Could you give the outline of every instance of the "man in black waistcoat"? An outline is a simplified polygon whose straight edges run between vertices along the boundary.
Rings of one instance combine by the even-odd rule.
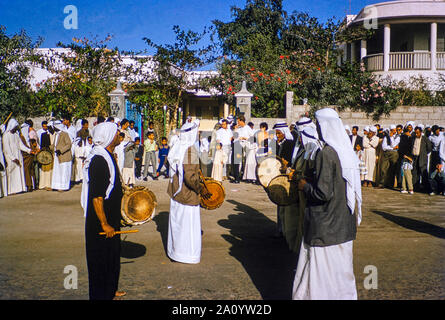
[[[357,294],[353,266],[353,257],[352,244],[356,237],[357,216],[360,224],[361,210],[361,189],[359,165],[359,161],[352,147],[350,140],[338,115],[333,109],[325,108],[316,112],[317,126],[319,137],[326,144],[318,152],[315,159],[315,168],[311,182],[301,179],[298,184],[298,189],[304,192],[306,199],[306,206],[304,218],[304,234],[294,281],[293,294],[293,299],[337,300],[342,299],[357,299]]]

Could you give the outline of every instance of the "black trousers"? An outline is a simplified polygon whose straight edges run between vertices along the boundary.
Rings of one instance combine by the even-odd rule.
[[[413,168],[412,172],[413,186],[415,191],[424,191],[428,193],[432,192],[431,191],[431,187],[430,185],[429,178],[427,170],[427,166],[420,166],[419,163],[419,157],[414,155],[413,160]]]
[[[142,169],[142,160],[135,160],[135,175],[137,178],[141,177]]]

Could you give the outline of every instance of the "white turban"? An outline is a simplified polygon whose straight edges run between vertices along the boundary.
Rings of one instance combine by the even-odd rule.
[[[369,126],[365,126],[364,128],[364,132],[365,131],[369,132],[370,131],[370,127]]]
[[[344,130],[344,126],[336,111],[330,108],[324,108],[316,112],[315,115],[320,128],[321,135],[322,140],[336,151],[340,161],[342,171],[342,175],[346,183],[346,193],[347,203],[352,215],[355,211],[355,206],[357,202],[357,210],[358,225],[361,221],[361,205],[362,201],[361,186],[359,163],[360,162],[352,147],[350,139]]]
[[[396,127],[393,123],[391,126],[390,124],[390,130],[392,130],[396,129]]]
[[[273,128],[273,129],[281,131],[285,136],[286,140],[293,140],[293,135],[292,135],[288,126],[287,123],[283,122],[278,122],[280,123],[275,124]]]
[[[110,174],[109,185],[106,191],[105,199],[108,199],[112,190],[114,186],[114,182],[116,173],[114,167],[113,161],[109,152],[105,148],[111,144],[115,137],[118,129],[116,124],[111,122],[103,122],[96,126],[92,136],[93,142],[93,147],[84,163],[83,173],[83,177],[81,200],[81,204],[84,210],[85,217],[87,213],[88,197],[88,193],[89,177],[88,172],[89,166],[93,157],[97,155],[103,157],[107,163]]]
[[[11,118],[8,123],[6,128],[6,132],[10,132],[11,131],[18,126],[19,126],[19,123],[13,118]]]
[[[179,181],[179,187],[173,196],[173,197],[177,195],[182,189],[183,177],[183,169],[182,171],[184,157],[186,152],[188,148],[194,145],[197,140],[200,121],[198,119],[191,122],[187,122],[182,126],[180,131],[179,140],[173,144],[169,152],[167,159],[169,163],[170,167],[170,177],[172,182],[173,177],[177,172]]]
[[[305,127],[301,133],[302,144],[303,144],[305,151],[304,159],[306,160],[310,158],[312,160],[314,160],[316,155],[317,151],[322,148],[322,144],[320,140],[317,132],[315,128],[309,127]]]
[[[316,128],[315,124],[313,122],[310,118],[306,117],[301,117],[296,123],[297,130],[300,132],[306,127],[309,126],[315,128]]]
[[[376,133],[377,131],[377,127],[373,126],[372,125],[369,129],[369,131]]]

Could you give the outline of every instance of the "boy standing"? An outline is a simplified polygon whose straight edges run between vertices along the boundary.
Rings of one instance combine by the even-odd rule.
[[[165,178],[169,178],[169,168],[167,160],[168,153],[170,148],[169,148],[167,139],[166,137],[162,137],[161,141],[161,145],[159,149],[159,157],[158,161],[159,165],[157,170],[156,177],[159,177],[162,167],[165,166],[166,168],[165,174]]]
[[[144,169],[144,181],[147,181],[148,173],[148,167],[151,165],[153,168],[153,180],[157,180],[156,171],[156,152],[158,149],[158,147],[154,138],[154,133],[152,132],[148,132],[147,136],[148,138],[144,143],[145,160]]]
[[[141,171],[142,165],[142,161],[143,157],[144,147],[140,145],[140,138],[138,137],[136,137],[134,142],[136,150],[135,156],[134,161],[135,159],[135,175],[136,179],[141,180],[141,175],[142,169]]]

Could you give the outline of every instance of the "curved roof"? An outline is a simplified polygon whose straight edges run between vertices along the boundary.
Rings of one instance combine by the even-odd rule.
[[[362,22],[367,19],[377,18],[379,20],[386,20],[397,19],[401,20],[406,19],[438,19],[445,20],[445,1],[441,0],[401,0],[397,1],[389,1],[366,6],[360,12],[351,23],[356,24]]]

